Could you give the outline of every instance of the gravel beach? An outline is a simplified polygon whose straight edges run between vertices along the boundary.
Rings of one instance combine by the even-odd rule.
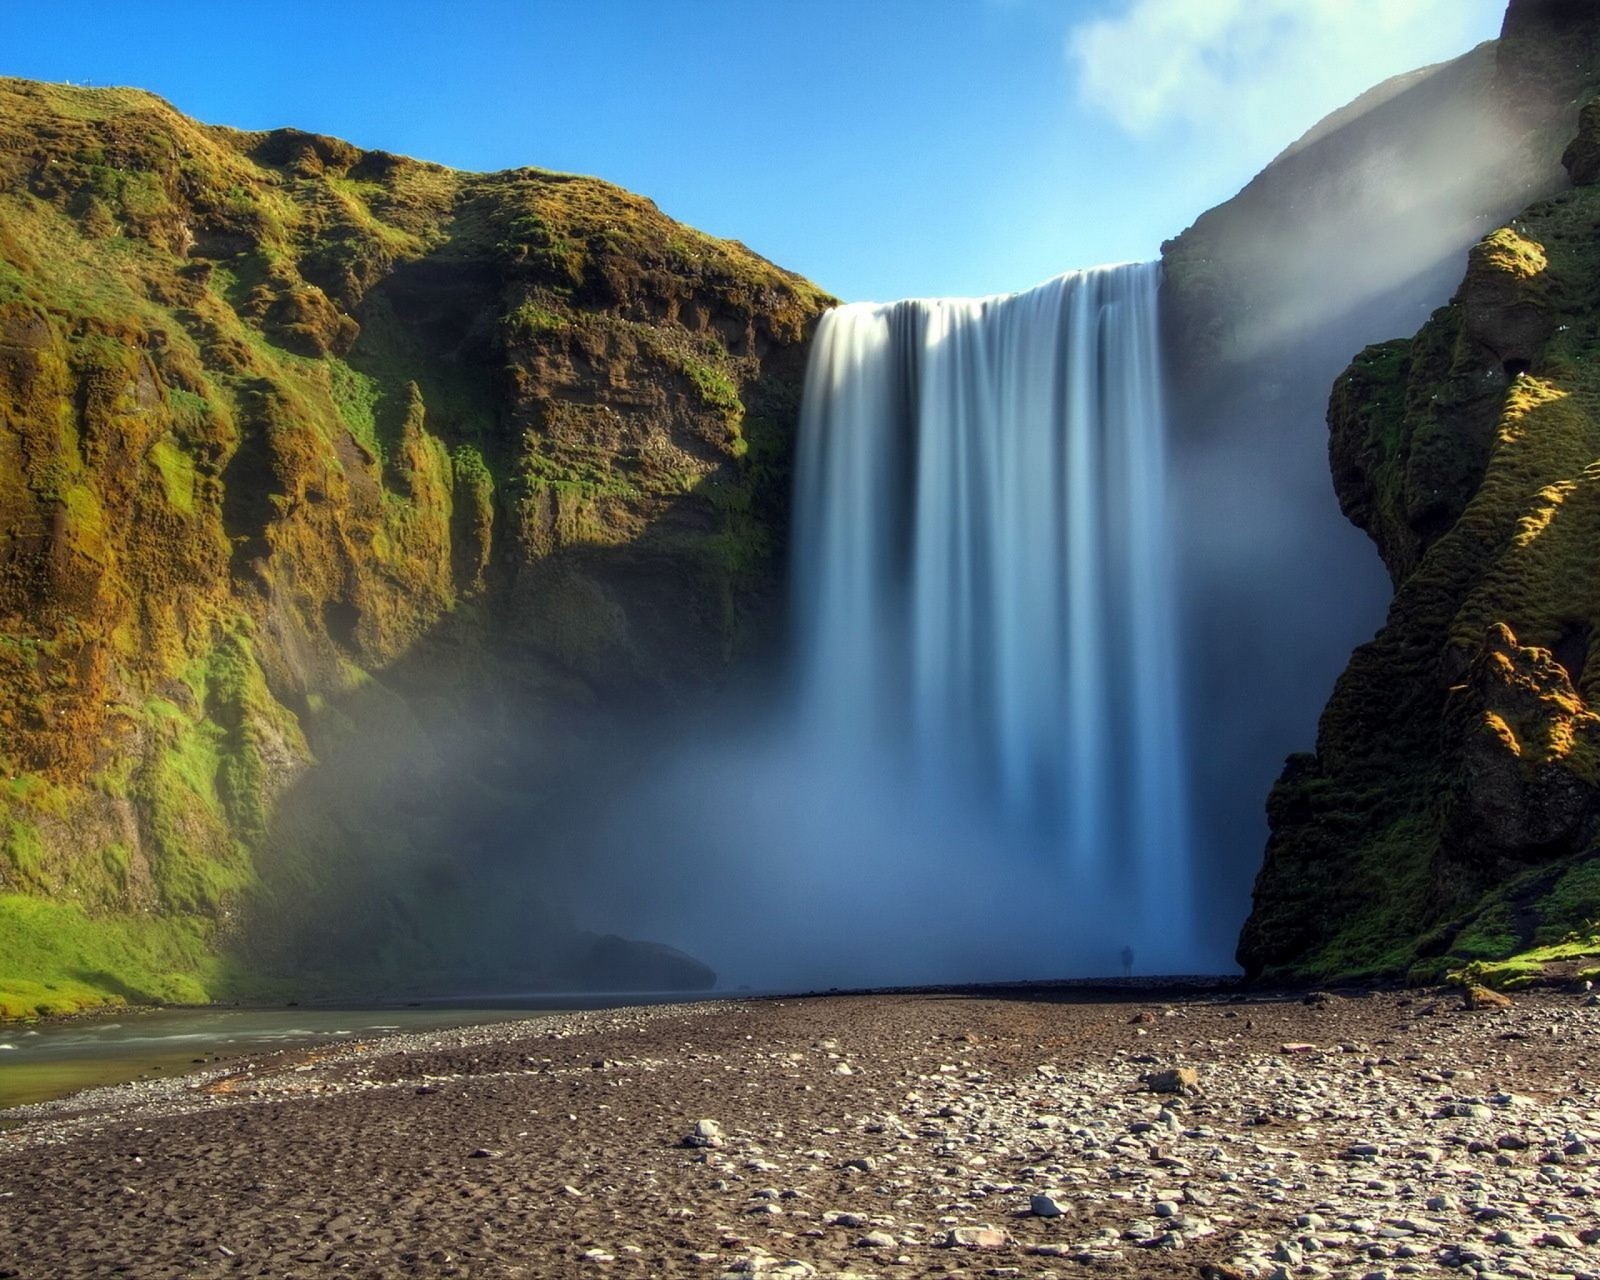
[[[1527,994],[1508,1008],[1467,1008],[1459,992],[1378,992],[1265,998],[1216,992],[1022,988],[727,1001],[579,1014],[292,1051],[4,1113],[0,1144],[0,1276],[41,1280],[85,1276],[792,1276],[1385,1277],[1451,1275],[1600,1278],[1600,1000],[1582,993]]]

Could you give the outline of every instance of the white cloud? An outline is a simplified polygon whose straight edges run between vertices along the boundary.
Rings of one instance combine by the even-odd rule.
[[[1081,23],[1068,34],[1067,51],[1082,101],[1128,134],[1144,138],[1191,128],[1233,151],[1277,151],[1325,115],[1385,78],[1458,54],[1495,31],[1505,0],[1124,0],[1114,13]]]

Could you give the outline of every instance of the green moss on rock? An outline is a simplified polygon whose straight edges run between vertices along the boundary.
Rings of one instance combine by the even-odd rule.
[[[775,596],[776,550],[794,398],[810,328],[830,298],[744,249],[671,222],[648,201],[597,180],[530,169],[468,175],[291,129],[249,134],[196,124],[149,94],[0,80],[0,767],[0,885],[27,926],[0,955],[0,1005],[11,1011],[113,998],[197,998],[239,988],[242,972],[214,962],[225,948],[293,969],[293,953],[251,938],[294,898],[369,894],[367,943],[400,954],[413,905],[432,895],[423,869],[458,857],[452,832],[401,833],[377,804],[367,831],[337,816],[351,796],[311,785],[318,762],[372,736],[426,736],[489,688],[530,718],[564,697],[594,702],[641,688],[682,694],[713,684]],[[71,938],[107,940],[103,958],[75,969],[43,942],[47,921]],[[759,468],[748,464],[742,423],[759,402],[774,440]],[[373,771],[362,785],[384,794],[389,779]],[[288,796],[306,821],[285,822]]]

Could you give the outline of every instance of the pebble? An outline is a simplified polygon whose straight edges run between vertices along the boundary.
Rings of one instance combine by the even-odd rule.
[[[682,1145],[693,1148],[720,1148],[726,1145],[726,1138],[721,1126],[716,1121],[709,1119],[698,1120],[693,1129],[683,1140]]]

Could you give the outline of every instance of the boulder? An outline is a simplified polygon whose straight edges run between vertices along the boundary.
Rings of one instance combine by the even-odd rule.
[[[1179,1067],[1171,1069],[1148,1073],[1141,1078],[1150,1092],[1166,1094],[1186,1094],[1199,1092],[1199,1075],[1196,1069],[1188,1067]]]
[[[1477,984],[1471,984],[1464,990],[1463,1003],[1466,1008],[1474,1010],[1497,1009],[1510,1009],[1513,1005],[1511,998],[1490,988]]]

